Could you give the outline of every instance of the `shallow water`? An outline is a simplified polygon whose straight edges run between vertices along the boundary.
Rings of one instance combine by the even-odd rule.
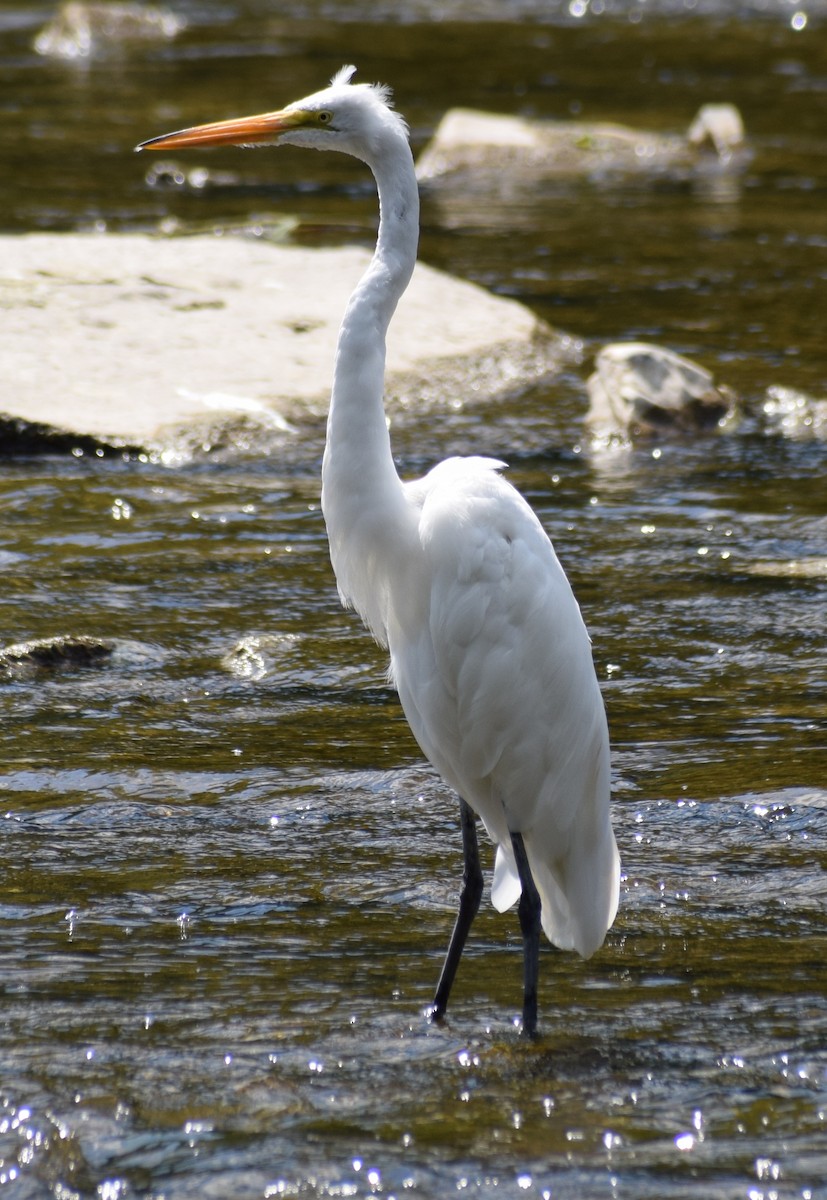
[[[647,127],[681,129],[704,99],[739,102],[755,144],[752,162],[725,197],[689,179],[572,181],[501,207],[424,200],[423,258],[518,298],[582,340],[582,359],[557,384],[478,409],[408,417],[393,433],[404,474],[468,449],[503,457],[549,529],[588,619],[612,729],[616,829],[624,866],[620,914],[603,950],[587,964],[545,948],[541,961],[541,1039],[527,1046],[516,1035],[522,958],[516,918],[481,909],[442,1028],[424,1020],[451,926],[461,861],[455,804],[416,750],[385,677],[383,656],[336,600],[317,497],[322,430],[309,428],[283,458],[205,459],[173,468],[85,456],[5,461],[0,479],[1,641],[73,633],[114,643],[114,656],[89,670],[6,674],[0,682],[2,1001],[0,1032],[0,1193],[19,1198],[342,1196],[534,1196],[565,1200],[764,1200],[827,1196],[825,649],[827,526],[824,443],[743,429],[714,438],[647,445],[622,455],[591,452],[583,435],[584,381],[595,346],[618,337],[649,337],[691,354],[753,398],[774,382],[823,394],[825,80],[823,9],[801,4],[809,23],[796,31],[793,6],[655,10],[626,3],[582,20],[551,4],[540,22],[515,9],[513,23],[432,22],[417,8],[406,26],[370,24],[368,10],[235,4],[182,7],[192,24],[179,44],[81,68],[39,61],[28,49],[43,8],[7,5],[0,21],[0,189],[5,228],[147,227],[157,220],[246,220],[268,211],[301,215],[303,241],[370,240],[375,202],[359,168],[321,156],[220,155],[207,164],[231,179],[198,190],[150,188],[128,149],[142,137],[192,120],[269,107],[312,89],[346,58],[394,84],[419,146],[448,104],[625,120]]]

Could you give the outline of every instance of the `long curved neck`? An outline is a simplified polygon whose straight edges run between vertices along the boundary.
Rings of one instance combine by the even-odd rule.
[[[402,486],[394,466],[383,402],[386,334],[393,313],[410,280],[416,260],[419,226],[419,196],[410,148],[402,132],[389,131],[370,166],[375,176],[379,195],[380,219],[378,239],[372,261],[350,298],[339,333],[322,474],[322,506],[328,530],[332,562],[343,600],[353,605],[380,640],[385,640],[384,618],[377,608],[383,581],[378,576],[379,564],[395,560],[391,550],[402,534],[407,512]]]
[[[355,483],[393,466],[383,404],[386,333],[394,311],[411,278],[416,259],[419,228],[419,199],[411,152],[406,138],[391,135],[376,162],[370,164],[378,186],[380,214],[378,239],[372,261],[350,298],[339,333],[328,422],[325,470],[349,471]]]

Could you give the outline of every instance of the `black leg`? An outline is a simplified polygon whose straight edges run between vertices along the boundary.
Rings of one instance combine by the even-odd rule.
[[[460,812],[464,859],[463,882],[459,904],[459,910],[430,1012],[433,1019],[440,1019],[445,1013],[450,993],[469,930],[479,908],[483,887],[483,879],[479,858],[475,814],[468,804],[460,797]]]
[[[541,923],[541,901],[532,876],[521,833],[512,833],[511,838],[522,889],[518,912],[523,939],[524,959],[523,1036],[535,1037],[537,1024],[537,995],[539,964],[539,950]]]

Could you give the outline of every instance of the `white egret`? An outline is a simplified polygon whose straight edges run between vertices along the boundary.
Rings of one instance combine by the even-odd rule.
[[[419,227],[419,198],[407,128],[384,86],[351,83],[354,67],[345,67],[326,88],[279,111],[193,127],[144,142],[138,149],[168,150],[207,146],[282,144],[345,152],[368,164],[378,187],[380,218],[376,252],[346,307],[338,341],[322,471],[322,505],[341,602],[356,609],[378,642],[389,650],[391,674],[414,736],[430,762],[460,797],[464,869],[459,911],[431,1009],[434,1018],[442,1017],[483,886],[476,831],[476,813],[497,847],[491,899],[500,912],[517,902],[524,950],[523,1032],[535,1033],[540,928],[556,946],[592,956],[615,918],[619,892],[619,859],[610,819],[610,769],[607,724],[588,637],[577,603],[547,535],[525,499],[499,474],[504,464],[484,457],[450,458],[420,479],[402,483],[394,464],[383,403],[386,330],[415,267]]]

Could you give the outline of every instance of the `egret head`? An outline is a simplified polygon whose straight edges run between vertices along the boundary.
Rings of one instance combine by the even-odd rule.
[[[383,85],[351,83],[356,67],[346,65],[335,75],[329,86],[278,111],[191,127],[154,138],[140,144],[136,150],[163,150],[224,145],[256,146],[285,144],[322,150],[337,150],[371,163],[382,142],[390,134],[407,139],[407,128],[403,119],[392,109],[390,89]]]

